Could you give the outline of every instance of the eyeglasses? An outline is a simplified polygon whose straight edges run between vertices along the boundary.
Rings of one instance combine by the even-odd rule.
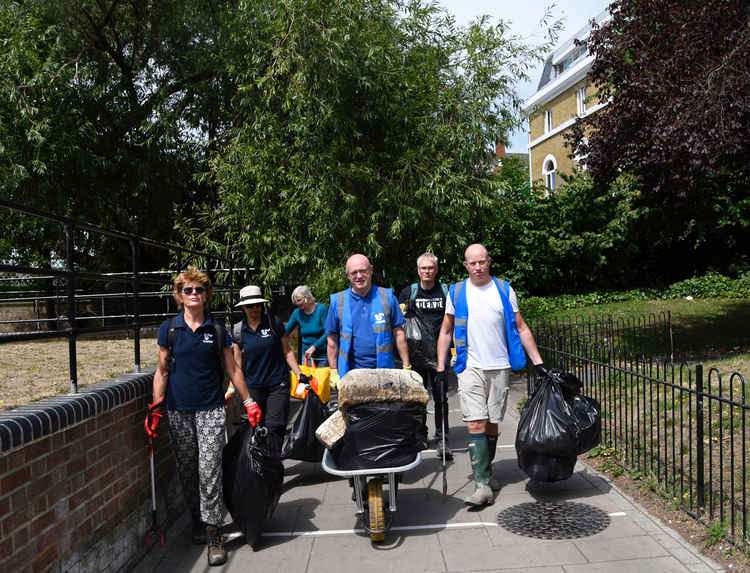
[[[189,295],[194,293],[195,291],[195,294],[201,294],[207,291],[206,287],[200,286],[196,286],[198,287],[184,287],[181,289],[183,294]]]

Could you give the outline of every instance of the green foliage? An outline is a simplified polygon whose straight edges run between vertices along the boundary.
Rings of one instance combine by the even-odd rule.
[[[391,286],[412,281],[416,256],[430,249],[446,261],[441,267],[443,279],[460,274],[460,257],[467,245],[477,240],[477,230],[489,227],[498,203],[499,184],[488,170],[496,139],[521,122],[515,85],[548,46],[530,48],[508,33],[507,24],[481,19],[464,29],[434,4],[388,0],[286,0],[272,3],[244,3],[227,24],[231,28],[221,52],[222,63],[240,85],[234,104],[234,124],[226,144],[211,159],[211,180],[219,190],[219,207],[179,221],[182,231],[203,229],[196,241],[218,250],[228,240],[237,256],[259,268],[263,283],[305,281],[321,293],[344,283],[343,264],[350,253],[361,252],[370,257],[376,268],[375,282]]]
[[[220,72],[214,54],[221,37],[221,14],[232,2],[207,3],[190,0],[170,0],[148,3],[53,0],[42,2],[0,2],[0,194],[19,203],[164,240],[173,237],[172,211],[174,202],[190,205],[197,197],[210,198],[210,190],[192,181],[206,150],[222,134],[232,84]],[[20,262],[50,264],[64,252],[59,226],[0,211],[4,253],[11,253]],[[108,261],[120,268],[129,266],[130,252],[126,242],[102,241],[100,236],[79,235],[78,263],[91,268]]]
[[[707,537],[705,541],[705,546],[710,547],[718,543],[727,537],[729,532],[729,523],[726,521],[713,521],[706,525],[705,529]]]
[[[747,265],[750,258],[750,172],[746,158],[750,149],[746,135],[750,127],[750,103],[744,95],[750,88],[750,35],[748,29],[750,6],[747,2],[716,0],[651,0],[615,0],[610,7],[611,19],[593,29],[586,48],[595,57],[589,75],[606,106],[575,124],[569,141],[578,154],[586,155],[586,164],[594,179],[604,185],[625,173],[636,175],[644,191],[638,203],[645,213],[634,235],[642,249],[637,268],[652,281],[664,282],[712,270],[734,273],[736,265]]]
[[[524,397],[519,400],[519,401],[517,405],[517,409],[519,413],[521,413],[525,407],[529,399],[528,397]]]
[[[486,242],[496,267],[518,289],[541,294],[547,293],[574,292],[597,287],[611,287],[627,282],[631,272],[626,262],[638,255],[632,231],[642,212],[633,205],[640,192],[633,178],[622,176],[609,188],[602,190],[585,174],[576,174],[559,192],[546,196],[540,192],[529,193],[525,188],[511,189],[504,193],[493,223],[487,232]]]
[[[700,277],[696,277],[677,282],[665,288],[660,289],[656,288],[632,289],[627,291],[599,291],[580,294],[573,294],[544,297],[523,297],[519,299],[520,309],[525,318],[530,318],[550,313],[596,305],[621,302],[666,299],[664,300],[692,297],[696,299],[719,298],[744,299],[750,297],[750,272],[733,279],[714,272],[710,272]]]

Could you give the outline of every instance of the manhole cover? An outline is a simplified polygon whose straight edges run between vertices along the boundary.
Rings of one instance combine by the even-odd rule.
[[[601,532],[609,526],[610,520],[608,514],[597,508],[582,503],[568,502],[529,502],[510,507],[499,513],[498,521],[501,526],[514,533],[524,536],[545,539],[571,539],[589,536]]]

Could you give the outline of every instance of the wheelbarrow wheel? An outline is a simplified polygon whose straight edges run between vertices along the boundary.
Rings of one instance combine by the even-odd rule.
[[[368,483],[369,527],[369,533],[371,541],[376,542],[380,542],[384,540],[386,527],[383,498],[383,483],[381,478],[372,478]]]

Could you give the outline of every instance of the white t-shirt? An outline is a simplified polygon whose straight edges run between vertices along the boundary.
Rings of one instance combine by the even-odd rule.
[[[468,310],[467,335],[467,367],[475,367],[483,369],[497,369],[510,368],[506,340],[504,313],[501,298],[494,281],[478,287],[467,280],[465,284]],[[509,286],[508,298],[514,313],[518,311],[517,297],[513,288]],[[449,295],[446,299],[446,314],[455,315],[455,308]]]

